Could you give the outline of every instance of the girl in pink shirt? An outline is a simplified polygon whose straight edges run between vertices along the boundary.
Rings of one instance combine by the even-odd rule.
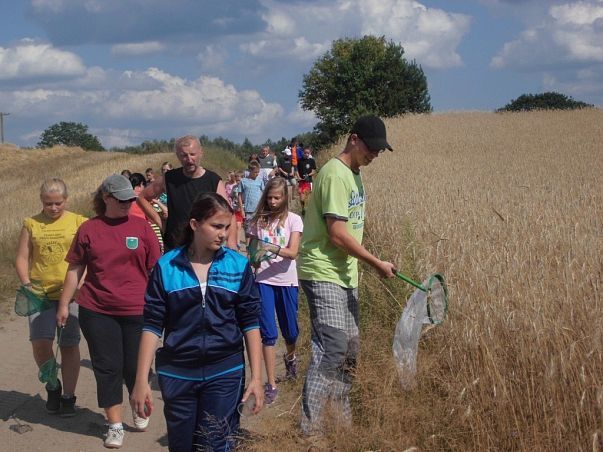
[[[265,404],[271,404],[276,398],[278,393],[275,374],[275,345],[278,335],[275,316],[275,310],[281,332],[284,337],[287,351],[284,356],[287,380],[297,378],[297,359],[295,353],[295,346],[298,335],[297,313],[298,309],[298,281],[295,259],[297,255],[303,229],[302,217],[288,210],[288,190],[287,181],[280,176],[270,180],[267,184],[251,222],[250,232],[258,240],[280,246],[278,254],[270,260],[257,264],[256,282],[260,293],[261,301],[260,330],[263,347],[263,353],[268,381],[265,385]]]

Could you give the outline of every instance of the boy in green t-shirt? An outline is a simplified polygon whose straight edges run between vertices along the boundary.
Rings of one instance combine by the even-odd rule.
[[[394,264],[379,259],[367,251],[362,245],[366,198],[359,167],[368,165],[385,149],[393,150],[387,142],[385,126],[381,119],[375,116],[366,116],[358,119],[353,127],[343,151],[324,166],[315,179],[313,193],[307,207],[298,268],[300,283],[308,299],[312,326],[312,357],[303,390],[301,429],[306,434],[321,433],[321,414],[325,401],[330,398],[341,403],[341,415],[347,422],[351,422],[349,395],[352,380],[351,376],[359,348],[358,313],[358,280],[357,259],[362,260],[375,268],[382,277],[392,277],[396,274]]]

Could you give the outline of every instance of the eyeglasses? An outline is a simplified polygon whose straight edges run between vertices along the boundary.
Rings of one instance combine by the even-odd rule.
[[[118,203],[122,204],[131,203],[135,201],[136,199],[120,200],[115,197],[116,196],[111,195],[109,196],[114,199],[119,202]]]

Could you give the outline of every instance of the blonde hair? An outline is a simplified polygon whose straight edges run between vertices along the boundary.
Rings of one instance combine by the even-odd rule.
[[[40,195],[42,196],[46,194],[53,193],[57,193],[61,195],[65,200],[68,196],[67,186],[63,180],[58,178],[51,178],[45,180],[42,184],[40,188]]]
[[[268,181],[260,199],[253,217],[249,223],[260,228],[267,228],[275,219],[279,219],[279,226],[283,228],[289,212],[288,197],[288,188],[287,181],[281,177],[274,177]],[[267,199],[268,195],[271,190],[278,190],[282,190],[283,195],[283,199],[282,203],[277,210],[274,211],[270,209]]]
[[[200,148],[201,148],[201,144],[199,138],[195,136],[191,135],[187,135],[177,139],[174,144],[174,151],[177,152],[182,148],[184,147],[188,147],[192,145],[196,145]]]

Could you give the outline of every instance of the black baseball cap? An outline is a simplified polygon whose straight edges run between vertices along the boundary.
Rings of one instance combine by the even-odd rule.
[[[386,136],[386,129],[382,120],[379,117],[372,115],[360,117],[354,124],[350,133],[355,134],[364,142],[370,151],[379,151],[385,149],[393,150],[387,141]]]

